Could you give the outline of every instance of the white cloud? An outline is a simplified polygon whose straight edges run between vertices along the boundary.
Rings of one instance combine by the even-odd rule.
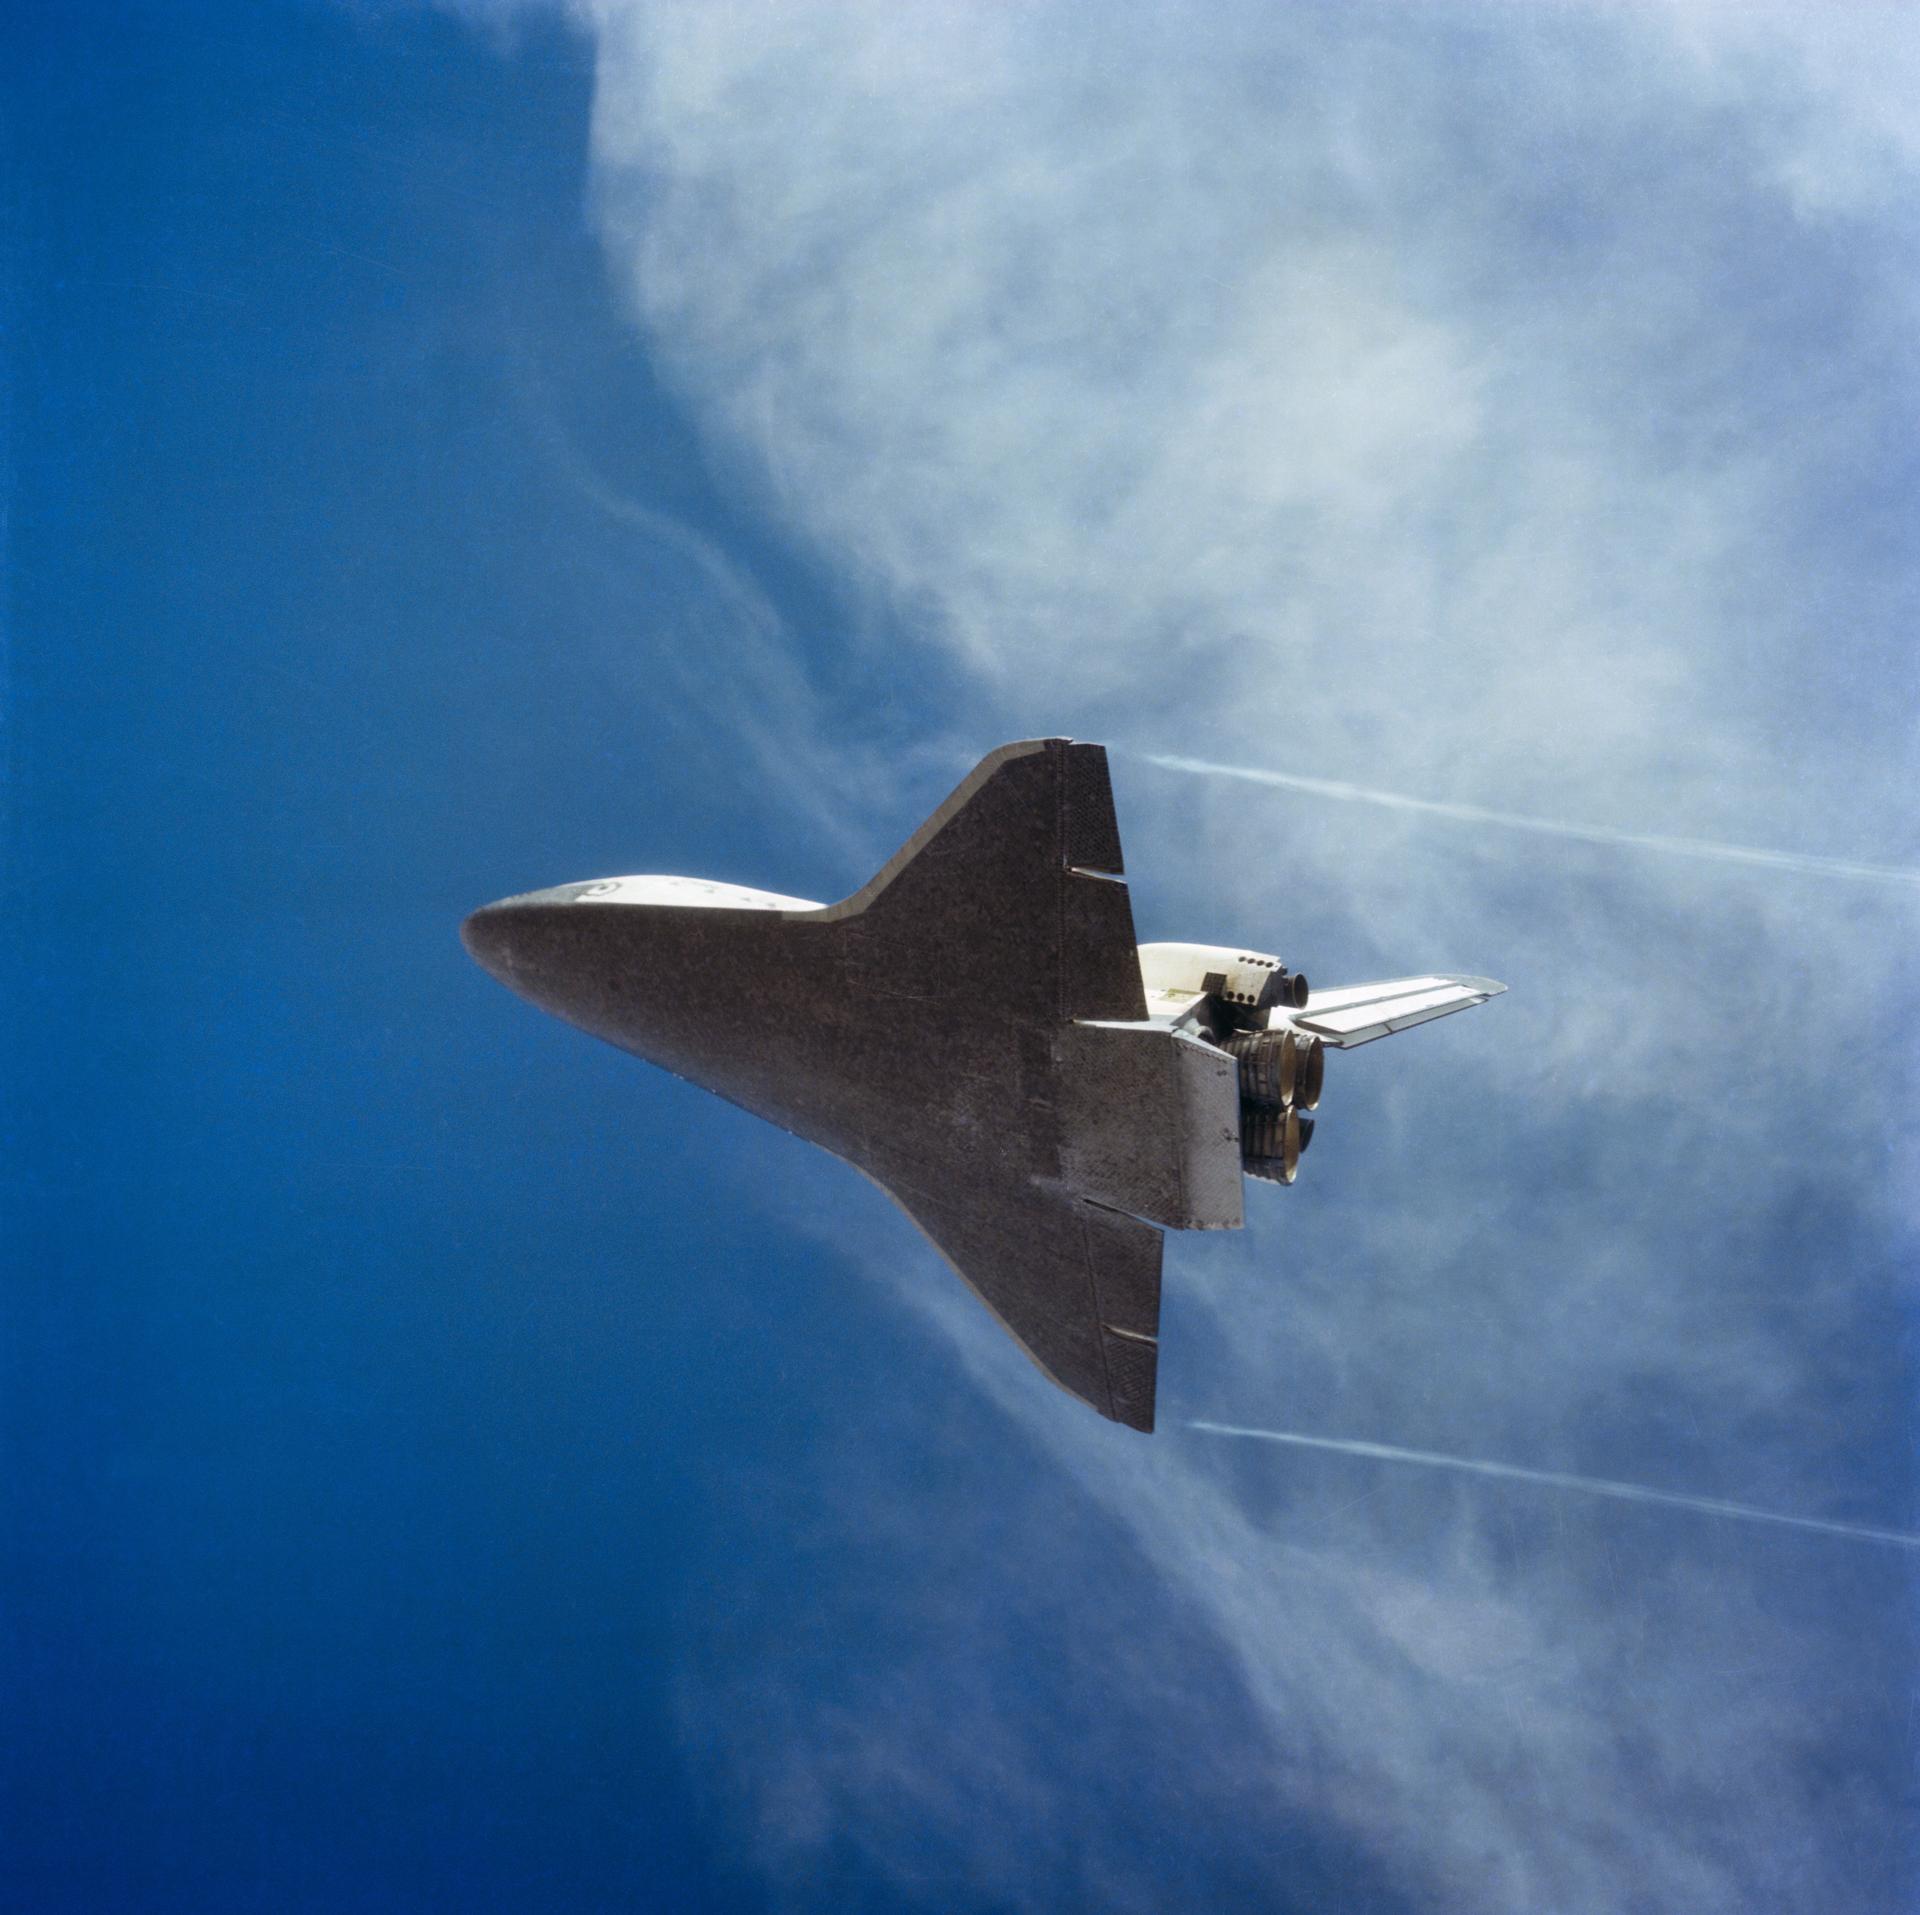
[[[1641,779],[1655,809],[1703,776],[1761,782],[1747,737],[1709,725],[1676,767],[1663,749],[1675,729],[1724,700],[1723,675],[1773,676],[1786,703],[1813,662],[1755,577],[1781,569],[1766,523],[1790,477],[1775,453],[1832,458],[1848,391],[1752,391],[1764,344],[1699,269],[1696,246],[1753,203],[1725,175],[1778,157],[1726,149],[1743,126],[1682,89],[1656,35],[1623,42],[1588,27],[1497,35],[1345,33],[1331,16],[1225,14],[1211,39],[1115,11],[1098,61],[1048,14],[841,8],[661,15],[625,8],[605,14],[595,139],[615,260],[662,354],[802,530],[1004,682],[1066,664],[1089,720],[1124,718],[1203,668],[1276,679],[1328,773],[1359,752],[1390,757],[1416,785],[1435,775],[1513,797]],[[1244,748],[1266,734],[1272,695],[1205,712]],[[1733,609],[1758,623],[1730,658],[1696,643]]]
[[[1909,9],[1895,0],[1851,0],[1839,6],[1807,5],[1804,0],[1628,0],[1629,9],[1664,25],[1703,83],[1738,104],[1762,92],[1780,114],[1769,176],[1785,192],[1796,211],[1806,218],[1902,216],[1920,160],[1920,124],[1911,107],[1920,90],[1920,40]]]
[[[741,480],[907,634],[872,672],[910,673],[916,648],[964,659],[979,689],[955,730],[1054,730],[1614,828],[1910,863],[1913,844],[1910,484],[1893,468],[1920,386],[1910,333],[1916,36],[1902,13],[1633,6],[1584,9],[649,7],[599,0],[594,155],[609,257],[654,347]],[[1163,1402],[1614,1477],[1711,1469],[1670,1486],[1873,1522],[1900,1513],[1846,1502],[1849,1405],[1883,1400],[1891,1372],[1870,1331],[1889,1294],[1902,1194],[1884,1169],[1913,1088],[1886,1043],[1910,1013],[1908,901],[1583,848],[1551,860],[1410,820],[1141,779],[1120,766],[1141,911],[1354,964],[1491,969],[1516,986],[1492,1011],[1349,1065],[1306,1183],[1235,1246],[1174,1246]],[[1837,1906],[1887,1806],[1852,1774],[1896,1630],[1822,1620],[1826,1569],[1809,1546],[1700,1541],[1682,1522],[1554,1511],[1561,1547],[1492,1533],[1498,1497],[1381,1485],[1343,1514],[1341,1477],[1277,1471],[1273,1506],[1198,1438],[1129,1445],[1031,1385],[968,1298],[932,1279],[908,1290],[994,1397],[1131,1527],[1142,1553],[1206,1612],[1270,1727],[1273,1811],[1360,1833],[1424,1907]],[[860,1738],[823,1736],[802,1797],[762,1804],[805,1852],[874,1793]]]

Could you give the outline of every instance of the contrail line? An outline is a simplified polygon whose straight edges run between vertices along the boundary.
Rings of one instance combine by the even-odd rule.
[[[1912,1549],[1920,1547],[1920,1534],[1782,1513],[1718,1499],[1657,1490],[1638,1485],[1460,1457],[1371,1442],[1244,1427],[1194,1420],[1186,1427],[1208,1433],[1409,1464],[1673,1508]]]
[[[1145,761],[1162,769],[1226,778],[1459,821],[1525,830],[1592,843],[1831,877],[1920,888],[1920,869],[1587,825],[1507,812],[1464,803],[1426,799],[1354,784],[1164,754],[1145,753]]]

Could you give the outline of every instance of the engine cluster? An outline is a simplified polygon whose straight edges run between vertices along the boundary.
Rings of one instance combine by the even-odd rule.
[[[1324,1079],[1325,1047],[1320,1039],[1291,1029],[1231,1034],[1221,1042],[1238,1063],[1242,1162],[1247,1173],[1268,1181],[1291,1185],[1297,1175],[1300,1156],[1311,1141],[1315,1120],[1309,1113],[1318,1108]]]
[[[1237,1061],[1243,1167],[1248,1174],[1288,1185],[1296,1179],[1299,1157],[1311,1138],[1324,1075],[1324,1046],[1320,1038],[1294,1028],[1289,1014],[1307,1007],[1309,982],[1274,955],[1227,947],[1181,943],[1155,943],[1139,947],[1143,987],[1149,1006],[1179,1020],[1182,1027],[1230,1053]]]

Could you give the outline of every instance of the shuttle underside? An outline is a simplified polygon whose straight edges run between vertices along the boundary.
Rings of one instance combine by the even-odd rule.
[[[1275,959],[1206,947],[1137,945],[1104,748],[1057,739],[1010,745],[988,756],[867,886],[832,906],[689,879],[627,878],[556,887],[483,908],[462,929],[469,950],[492,974],[543,1009],[829,1150],[873,1178],[907,1212],[1046,1374],[1113,1420],[1147,1431],[1154,1422],[1163,1228],[1239,1228],[1244,1175],[1291,1182],[1318,1103],[1325,1053],[1482,1000],[1503,988],[1483,979],[1430,977],[1318,996]]]

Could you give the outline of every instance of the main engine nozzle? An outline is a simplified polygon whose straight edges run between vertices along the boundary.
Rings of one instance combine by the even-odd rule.
[[[1229,1036],[1224,1047],[1238,1060],[1240,1093],[1244,1105],[1276,1109],[1296,1106],[1309,1111],[1318,1107],[1324,1080],[1324,1046],[1321,1039],[1289,1029]]]
[[[1241,1133],[1243,1167],[1248,1174],[1288,1186],[1296,1180],[1300,1156],[1311,1140],[1315,1121],[1292,1107],[1281,1109],[1262,1109],[1243,1106]]]

